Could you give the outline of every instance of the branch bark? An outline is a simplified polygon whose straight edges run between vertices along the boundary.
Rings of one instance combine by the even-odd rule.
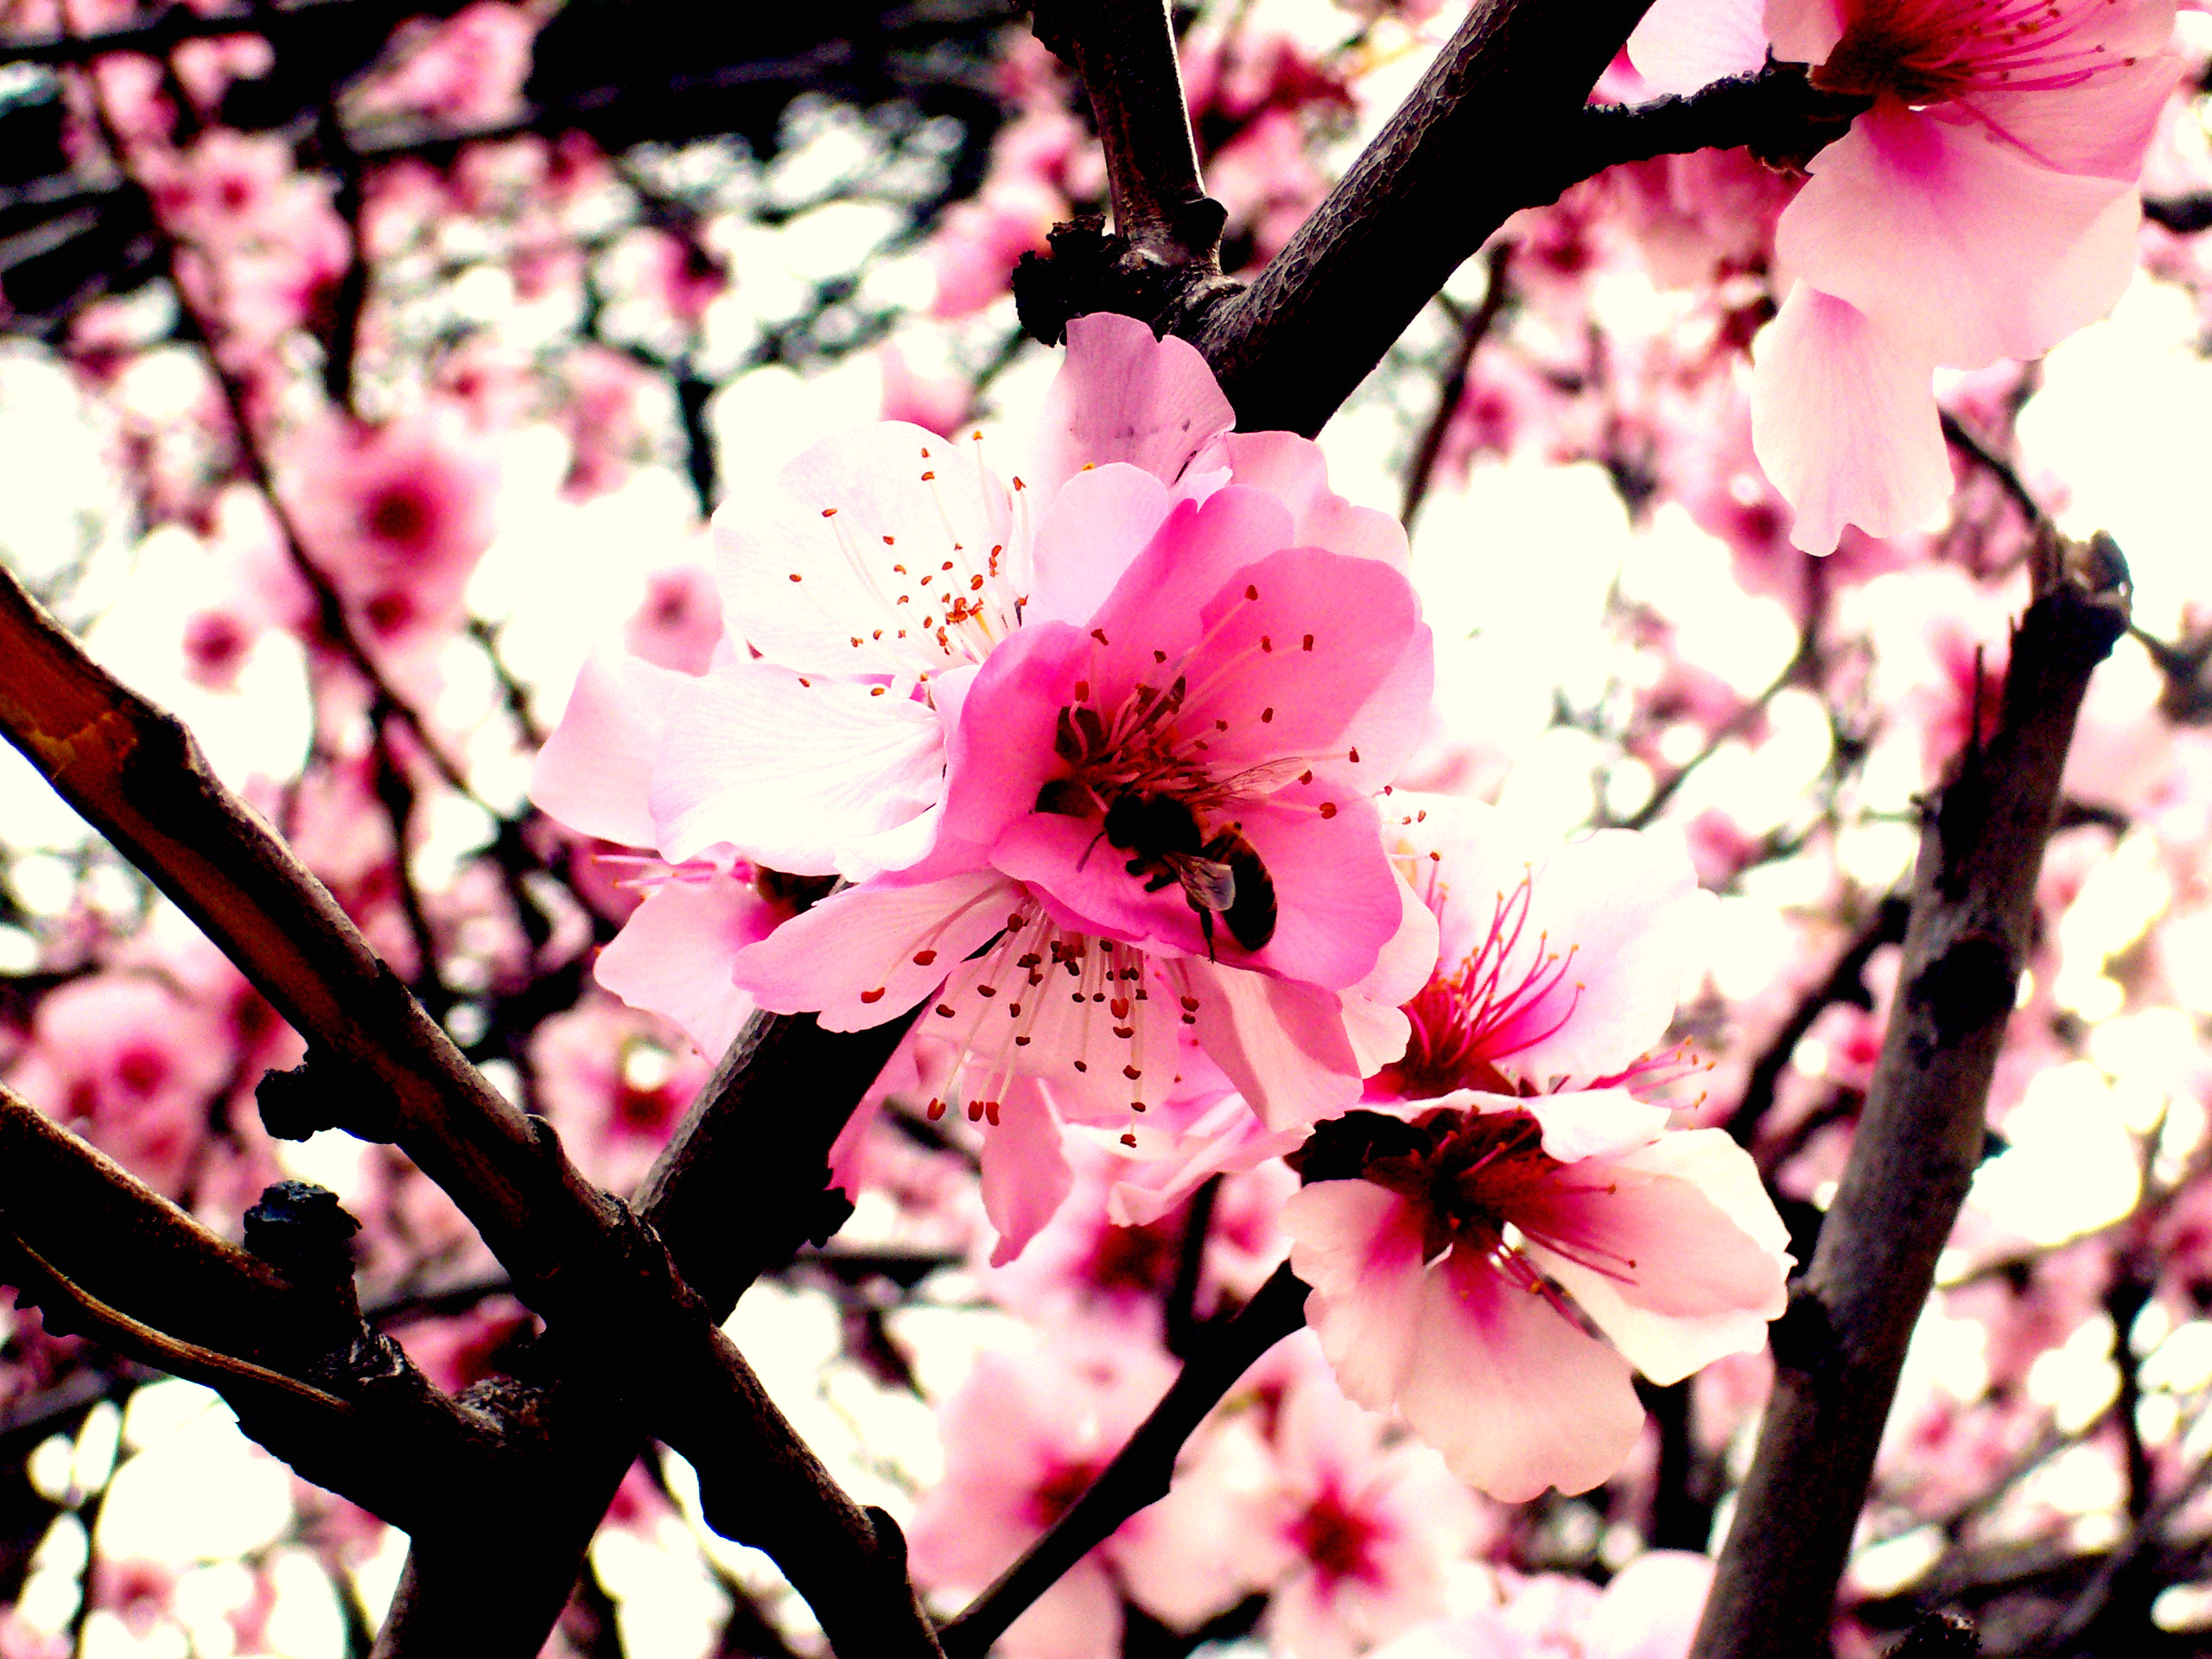
[[[2042,544],[2036,597],[2014,634],[1999,728],[1987,750],[1970,748],[1923,828],[1897,1001],[1846,1173],[1825,1219],[1813,1262],[1775,1332],[1776,1388],[1693,1652],[1696,1659],[1807,1658],[1827,1651],[1829,1615],[1909,1338],[1983,1148],[1985,1100],[2026,954],[2043,847],[2059,806],[2059,779],[2088,679],[2127,623],[2127,581],[2116,549],[2101,538],[2086,547]]]
[[[0,727],[61,794],[186,911],[321,1055],[338,1127],[395,1142],[454,1199],[514,1278],[517,1293],[556,1329],[590,1334],[562,1349],[574,1369],[693,1459],[717,1514],[772,1553],[812,1603],[834,1644],[849,1653],[936,1655],[936,1642],[906,1582],[903,1543],[894,1549],[800,1443],[651,1230],[621,1203],[592,1187],[564,1157],[549,1124],[526,1117],[493,1090],[372,952],[329,895],[251,810],[216,780],[184,726],[99,670],[5,572],[0,574]],[[296,1099],[314,1090],[315,1059],[289,1090]],[[755,1527],[760,1503],[772,1505],[773,1536]]]
[[[1243,426],[1316,433],[1460,264],[1516,211],[1554,200],[1567,187],[1614,163],[1678,151],[1756,142],[1768,149],[1812,149],[1835,136],[1854,105],[1811,92],[1800,73],[1775,70],[1637,108],[1586,108],[1587,93],[1646,10],[1646,0],[1602,0],[1592,7],[1554,7],[1535,0],[1480,0],[1408,99],[1313,214],[1249,289],[1191,319],[1171,319],[1213,363]],[[1499,156],[1544,156],[1535,166],[1499,166]]]
[[[1207,1414],[1250,1366],[1278,1342],[1303,1326],[1307,1287],[1284,1262],[1217,1335],[1196,1345],[1174,1383],[1121,1451],[1065,1515],[991,1586],[939,1632],[947,1659],[981,1659],[1010,1624],[1074,1565],[1137,1511],[1166,1494],[1179,1450]]]

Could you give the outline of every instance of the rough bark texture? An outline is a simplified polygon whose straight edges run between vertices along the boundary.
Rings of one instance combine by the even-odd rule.
[[[1986,748],[1970,748],[1923,830],[1897,1001],[1845,1174],[1823,1223],[1815,1257],[1774,1336],[1776,1387],[1693,1652],[1696,1659],[1809,1659],[1827,1650],[1830,1613],[1910,1337],[1933,1281],[1935,1267],[1982,1155],[1986,1097],[2026,956],[2043,846],[2059,809],[2059,780],[2088,678],[2127,624],[2126,579],[2115,550],[2101,542],[2047,557],[2038,594],[2014,635],[1998,732]]]

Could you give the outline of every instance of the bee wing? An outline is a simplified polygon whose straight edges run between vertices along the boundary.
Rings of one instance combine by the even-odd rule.
[[[1217,912],[1227,912],[1236,903],[1236,884],[1234,871],[1228,864],[1201,857],[1178,855],[1171,859],[1187,898],[1194,907]]]

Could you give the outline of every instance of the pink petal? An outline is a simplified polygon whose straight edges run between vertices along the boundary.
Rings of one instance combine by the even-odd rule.
[[[719,1058],[753,1008],[753,999],[732,982],[731,973],[738,951],[770,936],[782,912],[760,898],[751,881],[718,874],[705,881],[681,876],[661,884],[632,913],[619,935],[600,952],[594,969],[600,983],[630,1006],[658,1013],[677,1022],[708,1058]]]
[[[1754,451],[1770,479],[1796,512],[1790,540],[1805,552],[1831,552],[1847,523],[1877,537],[1893,537],[1923,526],[1939,512],[1950,494],[1951,474],[1931,388],[1932,359],[1923,351],[1886,333],[1857,308],[1801,281],[1792,289],[1777,319],[1756,342],[1751,397]]]
[[[2132,187],[2139,176],[2161,111],[2183,67],[2171,52],[2153,51],[2131,65],[2097,75],[2080,86],[2062,91],[1974,92],[1960,105],[2045,167],[2075,174],[2094,174]],[[2161,46],[2171,30],[2171,6],[2162,3],[2133,8],[2139,12],[2165,13],[2157,41]]]
[[[973,871],[915,886],[899,887],[880,881],[847,889],[820,901],[739,955],[732,972],[734,982],[773,1012],[817,1012],[825,1029],[867,1029],[915,1006],[945,980],[946,973],[1006,927],[1010,911],[1022,900],[1020,890],[993,871]]]
[[[1849,0],[1766,0],[1764,26],[1775,57],[1781,61],[1818,65],[1824,62],[1845,34]]]
[[[1086,626],[1134,560],[1142,553],[1173,503],[1167,489],[1154,474],[1128,463],[1114,463],[1077,473],[1060,490],[1039,523],[1033,549],[1032,582],[1023,612],[1024,630],[1042,621],[1058,620]]]
[[[1270,1129],[1284,1129],[1344,1110],[1358,1099],[1361,1079],[1337,995],[1316,988],[1193,958],[1179,965],[1199,1001],[1195,1029],[1203,1046]]]
[[[1282,501],[1293,514],[1292,544],[1320,547],[1352,556],[1376,559],[1402,571],[1408,567],[1409,550],[1404,528],[1395,518],[1375,509],[1356,506],[1328,489],[1325,455],[1318,443],[1293,432],[1230,433],[1225,442],[1231,468],[1230,483],[1263,489]]]
[[[1114,314],[1098,313],[1072,320],[1067,328],[1067,354],[1046,399],[1040,477],[1028,481],[1053,491],[1084,467],[1124,461],[1141,467],[1168,485],[1176,482],[1195,455],[1234,425],[1235,414],[1198,350],[1176,336],[1157,340],[1144,322]]]
[[[1627,54],[1654,96],[1690,93],[1715,80],[1756,72],[1764,67],[1767,54],[1764,0],[1656,0],[1626,41]]]
[[[1541,1094],[1526,1098],[1476,1096],[1476,1099],[1497,1102],[1474,1109],[1525,1111],[1536,1118],[1542,1132],[1542,1148],[1547,1155],[1565,1164],[1592,1157],[1624,1155],[1660,1138],[1672,1116],[1667,1108],[1639,1101],[1624,1089],[1611,1089]]]
[[[1889,329],[1925,328],[1933,362],[1974,369],[2005,356],[2032,358],[2112,308],[2134,271],[2136,213],[2126,188],[2106,177],[2055,171],[2001,141],[1959,111],[1918,111],[1886,100],[1855,120],[1847,134],[1810,162],[1811,180],[1784,213],[1777,231],[1777,260],[1803,282],[1856,308]]]
[[[708,846],[725,842],[772,868],[798,874],[866,875],[918,858],[928,848],[929,826],[915,823],[939,801],[944,761],[942,723],[928,704],[858,682],[801,676],[763,663],[733,661],[686,683],[671,704],[660,762],[654,770],[651,801],[664,855],[679,862]]]
[[[964,572],[985,570],[992,545],[1009,542],[1011,520],[1004,487],[963,442],[954,442],[918,426],[885,422],[822,441],[789,463],[767,496],[734,499],[715,514],[716,563],[728,627],[766,657],[794,668],[843,675],[887,675],[966,661],[913,625],[902,642],[887,596],[912,588],[916,575],[951,557]]]
[[[1059,710],[1075,702],[1074,689],[1095,658],[1095,645],[1078,629],[1065,622],[1039,622],[1020,627],[988,657],[959,697],[957,720],[949,725],[944,792],[947,834],[988,847],[1007,826],[1033,814],[1041,785],[1067,770],[1053,748]]]
[[[1679,1131],[1637,1151],[1569,1168],[1530,1193],[1527,1210],[1513,1217],[1530,1239],[1529,1249],[1636,1367],[1657,1382],[1673,1383],[1726,1354],[1754,1351],[1765,1344],[1767,1323],[1783,1311],[1789,1258],[1781,1247],[1787,1236],[1747,1154],[1720,1129]]]
[[[1208,595],[1198,619],[1206,639],[1190,662],[1184,726],[1210,720],[1228,728],[1209,736],[1208,761],[1217,770],[1300,760],[1320,776],[1371,794],[1394,778],[1426,727],[1433,678],[1433,646],[1409,582],[1385,563],[1293,547],[1235,570]]]
[[[1510,1058],[1516,1074],[1543,1083],[1557,1077],[1594,1078],[1624,1069],[1662,1042],[1675,1014],[1685,959],[1694,959],[1700,933],[1709,927],[1718,900],[1699,888],[1695,869],[1679,834],[1601,830],[1560,849],[1537,875],[1531,912],[1549,936],[1549,950],[1571,953],[1559,983],[1516,1025],[1531,1033],[1551,1032],[1520,1048]]]
[[[1293,1236],[1292,1266],[1313,1288],[1306,1313],[1346,1394],[1375,1409],[1396,1408],[1413,1433],[1444,1453],[1455,1475],[1508,1502],[1531,1498],[1553,1484],[1569,1493],[1587,1490],[1612,1474],[1632,1448],[1643,1422],[1626,1363],[1612,1350],[1586,1336],[1545,1299],[1510,1285],[1491,1266],[1460,1249],[1425,1268],[1421,1228],[1412,1205],[1386,1190],[1363,1181],[1326,1181],[1307,1185],[1285,1205],[1282,1224]]]
[[[1627,1363],[1608,1345],[1587,1336],[1546,1298],[1518,1287],[1465,1250],[1456,1250],[1422,1276],[1414,1338],[1415,1359],[1398,1392],[1397,1407],[1410,1430],[1442,1452],[1455,1475],[1503,1502],[1526,1502],[1552,1485],[1569,1495],[1590,1490],[1616,1472],[1634,1448],[1644,1420]]]
[[[560,723],[542,747],[533,766],[530,795],[540,810],[572,829],[620,844],[640,848],[656,847],[655,828],[646,803],[652,769],[671,702],[690,677],[627,654],[601,653],[588,660],[580,672]]]
[[[1088,625],[1109,638],[1101,649],[1096,678],[1102,683],[1135,684],[1160,673],[1161,664],[1179,662],[1203,634],[1200,611],[1243,569],[1290,544],[1291,517],[1281,503],[1262,491],[1228,486],[1203,502],[1178,501],[1140,557],[1129,566]]]
[[[1396,873],[1382,853],[1377,810],[1368,798],[1344,799],[1329,818],[1312,810],[1312,797],[1324,788],[1317,784],[1292,786],[1243,814],[1243,834],[1261,857],[1274,885],[1279,917],[1274,936],[1260,951],[1236,955],[1274,973],[1335,990],[1358,985],[1376,970],[1382,950],[1404,925],[1405,911]]]
[[[997,1124],[986,1131],[981,1160],[981,1189],[986,1214],[1000,1236],[989,1260],[994,1268],[1012,1261],[1057,1211],[1072,1186],[1072,1171],[1063,1151],[1059,1122],[1043,1091],[1034,1082],[1024,1082],[1005,1092]]]
[[[1289,1261],[1294,1273],[1312,1288],[1305,1311],[1342,1388],[1351,1398],[1371,1409],[1388,1412],[1415,1363],[1416,1330],[1423,1292],[1423,1240],[1418,1216],[1404,1198],[1363,1179],[1308,1184],[1285,1202],[1280,1223],[1293,1241]]]

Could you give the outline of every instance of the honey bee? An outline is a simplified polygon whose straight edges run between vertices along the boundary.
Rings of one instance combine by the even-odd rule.
[[[1273,880],[1257,851],[1234,827],[1206,840],[1193,810],[1176,798],[1129,791],[1107,803],[1102,836],[1112,847],[1133,854],[1124,866],[1128,874],[1147,876],[1146,891],[1158,892],[1176,881],[1198,919],[1211,959],[1214,952],[1214,918],[1218,915],[1240,945],[1255,952],[1268,944],[1277,926],[1277,903]]]

